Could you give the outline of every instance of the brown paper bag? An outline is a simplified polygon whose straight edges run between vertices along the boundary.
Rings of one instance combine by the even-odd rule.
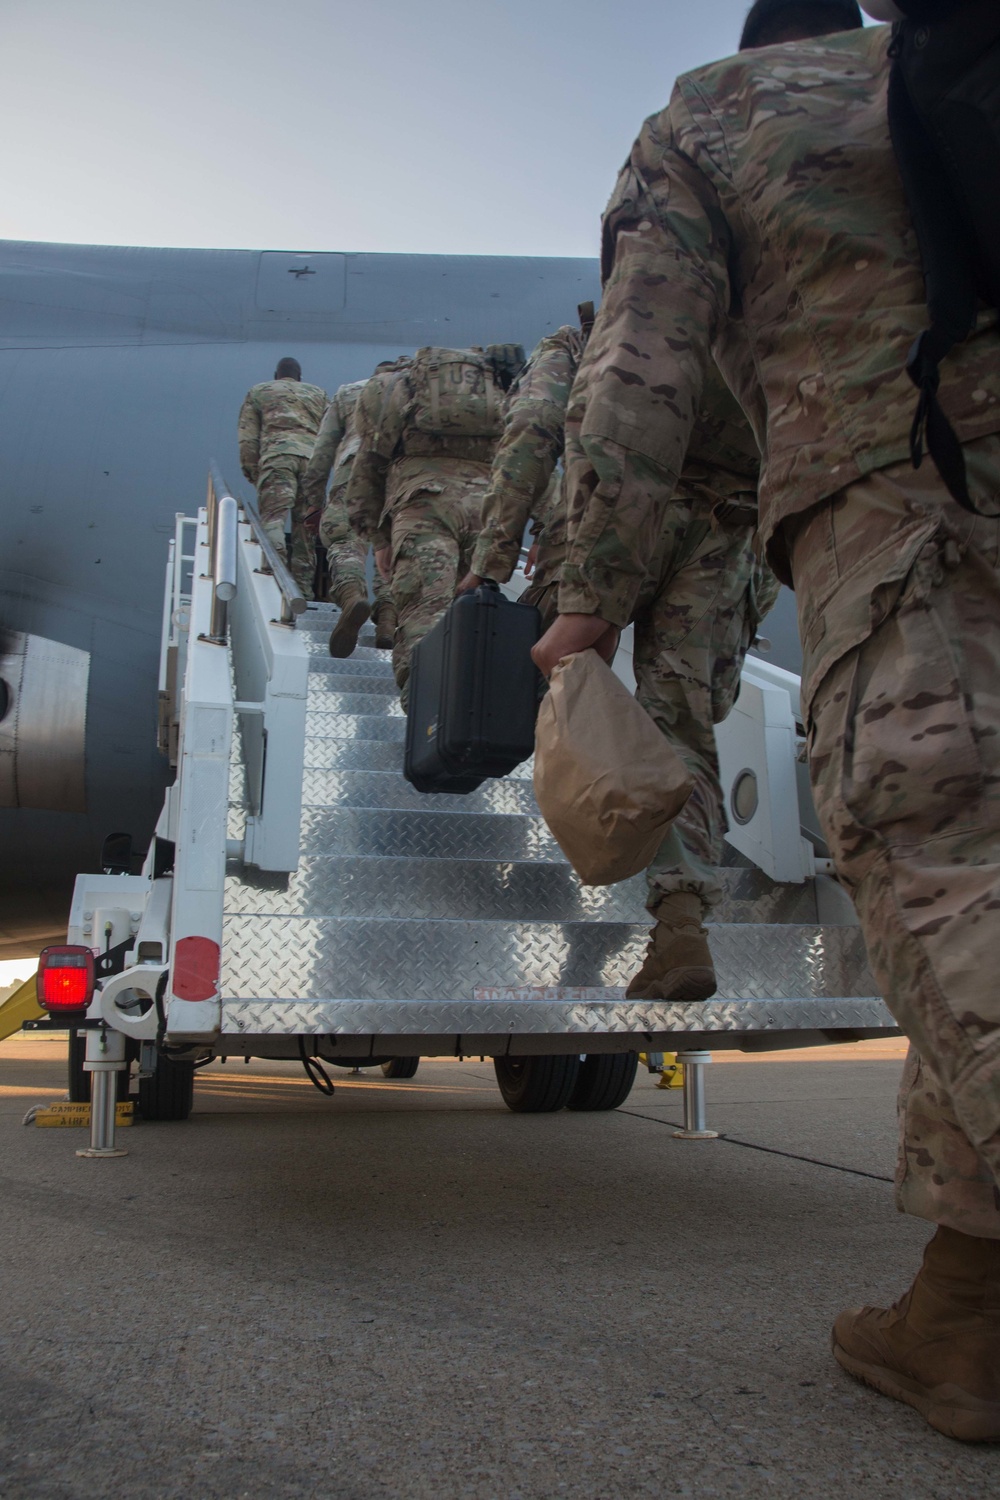
[[[552,673],[550,688],[540,706],[536,728],[534,787],[539,807],[553,835],[585,885],[611,884],[645,870],[693,788],[687,768],[646,712],[594,650],[587,650],[562,659]]]

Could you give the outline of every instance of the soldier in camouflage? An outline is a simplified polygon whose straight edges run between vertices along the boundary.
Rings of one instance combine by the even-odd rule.
[[[358,635],[369,615],[374,619],[377,648],[392,649],[396,620],[390,587],[376,567],[374,574],[374,605],[369,607],[365,564],[369,549],[350,527],[345,500],[347,485],[360,440],[356,416],[358,400],[366,381],[339,386],[324,416],[306,472],[307,484],[322,493],[333,473],[333,478],[319,525],[319,538],[327,553],[329,569],[329,598],[340,608],[341,614],[330,636],[329,649],[332,657],[349,657],[356,647]]]
[[[646,959],[628,988],[629,997],[695,1001],[714,994],[716,979],[703,918],[722,895],[717,873],[726,825],[714,727],[727,716],[735,700],[743,660],[758,623],[774,601],[779,585],[770,572],[753,555],[759,451],[747,421],[720,379],[707,392],[685,464],[632,616],[635,626],[634,663],[638,698],[687,764],[695,783],[692,795],[648,869],[648,906],[656,921]],[[511,391],[483,507],[483,527],[463,589],[476,586],[484,576],[505,583],[514,572],[528,516],[544,517],[535,582],[521,598],[540,607],[547,624],[555,614],[556,594],[566,546],[565,503],[560,490],[555,505],[548,495],[564,447],[567,406],[593,321],[592,304],[578,329],[568,325],[543,338]]]
[[[761,458],[755,438],[734,399],[718,378],[708,378],[679,480],[664,513],[662,528],[632,614],[637,697],[686,764],[693,777],[693,791],[647,871],[649,909],[656,921],[642,966],[627,988],[628,997],[696,1001],[714,994],[717,982],[703,919],[722,894],[717,868],[722,858],[726,822],[714,726],[726,719],[735,701],[746,652],[780,588],[771,571],[755,558],[756,493]]]
[[[411,650],[447,608],[459,579],[466,573],[476,538],[491,459],[500,429],[508,346],[497,346],[493,351],[421,349],[405,367],[369,383],[358,404],[360,441],[347,491],[348,512],[353,529],[375,547],[377,565],[390,580],[398,618],[392,662],[404,709],[407,705]]]
[[[898,1206],[938,1224],[913,1287],[892,1309],[852,1309],[834,1325],[834,1354],[849,1372],[916,1408],[940,1431],[966,1439],[1000,1439],[1000,996],[993,978],[1000,906],[1000,703],[996,688],[1000,593],[1000,523],[961,511],[929,463],[914,472],[908,457],[915,396],[905,372],[906,354],[928,321],[920,260],[889,138],[886,106],[890,32],[882,26],[729,59],[679,79],[669,108],[645,122],[603,221],[605,298],[581,371],[582,405],[566,450],[571,542],[560,591],[560,618],[535,650],[544,671],[568,651],[603,646],[633,611],[714,356],[751,417],[763,401],[765,454],[759,494],[761,536],[774,569],[796,589],[804,657],[802,696],[815,801],[839,876],[855,900],[879,986],[914,1047],[902,1087]],[[963,444],[973,497],[988,512],[1000,501],[1000,366],[995,315],[986,316],[943,366],[939,400]]]
[[[242,404],[238,426],[240,464],[245,477],[257,488],[259,509],[263,527],[279,556],[285,558],[285,518],[290,510],[292,519],[291,572],[307,600],[312,598],[315,567],[315,543],[319,524],[322,492],[306,482],[306,469],[328,400],[323,389],[301,382],[301,368],[294,358],[284,358],[278,362],[274,380],[253,385]]]
[[[548,573],[536,579],[527,602],[535,603],[542,587],[557,573],[565,533],[559,514],[561,495],[557,468],[563,452],[566,406],[593,318],[592,303],[581,309],[581,327],[563,326],[541,340],[508,394],[501,437],[495,453],[481,517],[482,528],[474,550],[470,573],[462,580],[460,591],[476,587],[485,578],[501,583],[508,582],[517,565],[524,533],[530,519],[533,523],[536,545],[548,537]]]

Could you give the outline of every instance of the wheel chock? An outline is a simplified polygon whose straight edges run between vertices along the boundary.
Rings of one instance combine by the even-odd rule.
[[[40,1107],[30,1112],[31,1120],[26,1116],[24,1123],[32,1123],[40,1127],[56,1128],[79,1127],[89,1128],[91,1124],[91,1105],[85,1102],[79,1103],[64,1102]],[[116,1126],[132,1126],[135,1120],[134,1104],[129,1100],[116,1103],[115,1120]]]
[[[656,1087],[660,1089],[676,1089],[684,1087],[684,1065],[678,1062],[676,1053],[665,1053],[660,1071],[660,1077]]]

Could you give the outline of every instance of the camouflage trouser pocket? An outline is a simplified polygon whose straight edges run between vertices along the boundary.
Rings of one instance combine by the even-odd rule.
[[[759,625],[774,604],[780,586],[768,567],[755,561],[749,561],[750,575],[741,608],[737,610],[736,629],[732,633],[732,639],[722,643],[716,657],[716,666],[712,682],[712,699],[713,721],[716,725],[725,720],[739,697],[740,680],[747,652],[755,641]]]
[[[326,547],[346,545],[362,552],[367,549],[351,527],[343,497],[343,490],[331,492],[322,510],[319,531],[320,542]]]
[[[538,584],[533,582],[519,596],[518,603],[533,606],[538,609],[541,617],[541,628],[543,632],[553,624],[558,615],[558,578],[547,583]]]
[[[977,826],[981,819],[984,782],[972,697],[965,680],[965,643],[942,572],[936,539],[923,546],[894,606],[872,598],[872,617],[888,609],[880,624],[826,673],[806,708],[812,775],[817,804],[838,867],[854,882],[864,875],[865,853],[874,854],[877,844],[893,849],[948,839]]]

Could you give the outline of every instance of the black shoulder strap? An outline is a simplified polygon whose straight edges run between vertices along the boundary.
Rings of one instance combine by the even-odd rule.
[[[934,40],[933,30],[905,20],[894,27],[888,95],[888,116],[892,142],[921,253],[931,326],[918,337],[909,353],[905,369],[920,393],[910,436],[911,458],[915,469],[922,463],[925,445],[953,499],[970,513],[981,515],[969,493],[961,445],[937,398],[941,362],[953,346],[969,336],[976,322],[979,279],[973,237],[950,174],[913,101],[906,75],[914,47],[921,50]]]

